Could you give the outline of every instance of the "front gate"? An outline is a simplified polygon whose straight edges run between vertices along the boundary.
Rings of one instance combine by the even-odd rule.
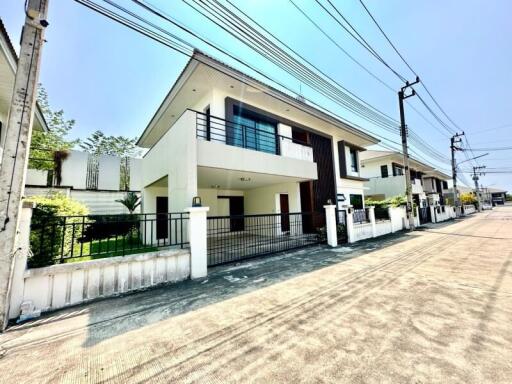
[[[431,218],[431,212],[430,207],[423,207],[419,208],[419,219],[420,225],[422,224],[429,223],[432,221]]]
[[[207,240],[208,266],[212,266],[298,248],[320,243],[325,239],[315,230],[309,229],[307,223],[311,222],[313,213],[294,213],[218,216],[207,217],[207,230],[208,236]],[[244,226],[233,226],[232,222],[242,222]]]

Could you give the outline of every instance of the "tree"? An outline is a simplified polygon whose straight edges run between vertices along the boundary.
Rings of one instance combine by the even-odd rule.
[[[123,136],[108,136],[98,130],[90,135],[86,140],[78,145],[85,151],[94,155],[109,155],[121,157],[134,157],[140,155],[140,148],[136,146],[136,139]]]
[[[128,192],[123,199],[119,199],[115,200],[115,201],[120,203],[125,206],[128,210],[131,215],[141,203],[141,200],[139,196],[134,192]]]
[[[79,139],[73,140],[69,140],[66,138],[76,123],[74,119],[66,120],[64,116],[64,110],[53,111],[49,104],[47,91],[39,83],[38,90],[38,103],[48,126],[48,132],[40,131],[33,131],[32,135],[30,153],[29,168],[35,169],[52,171],[58,186],[60,184],[61,176],[62,161],[68,156],[69,150],[79,143]]]
[[[463,193],[460,195],[460,199],[461,203],[466,205],[475,204],[477,203],[477,199],[475,195],[473,193],[469,192],[465,193]]]

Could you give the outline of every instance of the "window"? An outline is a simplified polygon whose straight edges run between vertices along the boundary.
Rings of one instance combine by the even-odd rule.
[[[362,209],[363,207],[363,199],[362,195],[357,194],[350,194],[350,203],[353,207],[355,209]]]
[[[442,181],[442,185],[443,189],[448,189],[448,182],[446,181]]]
[[[388,176],[388,169],[387,165],[383,165],[380,167],[381,171],[381,177],[383,178],[387,178]]]
[[[393,163],[392,168],[393,176],[399,176],[404,174],[402,165],[394,164]]]
[[[268,120],[263,116],[241,108],[235,107],[232,126],[228,134],[228,143],[237,146],[275,154],[277,153],[276,134],[277,128],[277,124]]]
[[[353,148],[350,148],[350,152],[351,170],[353,172],[358,172],[358,161],[357,150]]]

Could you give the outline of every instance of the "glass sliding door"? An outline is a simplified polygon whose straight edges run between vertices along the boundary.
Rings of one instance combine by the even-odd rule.
[[[235,108],[233,119],[228,130],[227,144],[274,154],[277,154],[277,124],[266,120],[254,113]]]

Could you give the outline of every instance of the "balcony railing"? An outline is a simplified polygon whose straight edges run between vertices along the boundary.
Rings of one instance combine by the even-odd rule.
[[[255,127],[224,119],[196,111],[196,137],[208,141],[220,142],[229,145],[262,152],[306,160],[313,161],[312,150],[311,146],[304,142],[277,134],[279,133],[266,131]]]

